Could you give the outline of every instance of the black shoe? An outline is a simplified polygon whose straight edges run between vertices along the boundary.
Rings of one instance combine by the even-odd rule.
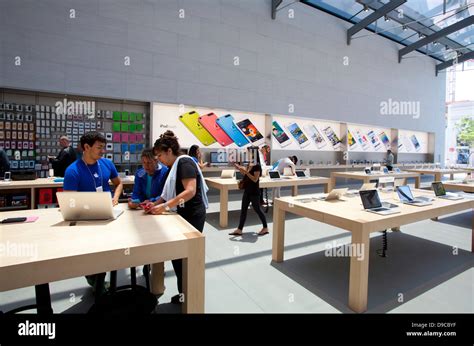
[[[174,304],[182,304],[181,298],[182,294],[180,294],[173,296],[171,299],[171,303]],[[184,299],[184,296],[183,297]]]

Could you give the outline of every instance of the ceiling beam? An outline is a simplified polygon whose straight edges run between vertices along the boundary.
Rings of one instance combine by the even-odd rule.
[[[456,61],[456,58],[455,58],[453,59],[452,59],[443,63],[439,64],[436,65],[436,75],[438,75],[439,71],[443,70],[451,66],[453,66]],[[474,51],[471,51],[471,52],[464,54],[457,58],[457,63],[462,63],[468,60],[473,59],[474,59]]]
[[[283,0],[272,0],[272,3],[271,16],[273,20],[276,18],[276,14],[278,7],[279,7]]]
[[[399,64],[403,56],[409,53],[430,43],[445,37],[448,35],[460,30],[470,25],[474,24],[474,16],[469,16],[471,17],[466,18],[440,30],[399,50],[398,56]]]
[[[375,11],[347,30],[347,45],[350,45],[352,36],[366,27],[370,24],[377,20],[398,7],[408,0],[392,0]]]

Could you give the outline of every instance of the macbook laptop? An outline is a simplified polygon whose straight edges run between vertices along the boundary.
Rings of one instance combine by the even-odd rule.
[[[234,176],[234,170],[222,170],[221,174],[221,178],[230,179],[228,178],[233,178]]]
[[[348,188],[338,188],[340,189],[336,189],[330,190],[332,191],[327,194],[319,194],[313,197],[316,199],[319,200],[331,201],[329,200],[336,200],[341,199],[341,198],[348,190]]]
[[[447,193],[442,182],[432,182],[432,187],[437,197],[440,198],[452,200],[458,200],[463,199],[463,197],[457,194],[451,193]]]
[[[112,197],[110,192],[57,192],[56,194],[60,208],[60,211],[65,221],[96,220],[104,220],[115,219],[123,213],[123,210],[117,210],[113,208],[112,201]]]
[[[402,203],[411,205],[420,206],[425,206],[430,205],[432,204],[431,199],[432,198],[426,197],[414,197],[409,186],[408,185],[404,185],[402,186],[398,186],[397,189],[397,193]]]
[[[236,181],[237,180],[242,180],[244,176],[243,175],[240,171],[236,171],[235,174]]]
[[[305,173],[304,171],[298,170],[296,172],[296,176],[299,178],[308,178]]]
[[[382,215],[388,215],[397,213],[401,212],[397,205],[391,204],[382,204],[379,197],[377,190],[364,190],[359,192],[362,202],[363,206],[366,211]]]
[[[371,190],[375,189],[377,184],[375,183],[363,183],[363,184],[360,188],[359,190]]]
[[[281,180],[281,179],[280,175],[278,171],[269,171],[269,176],[271,180]]]

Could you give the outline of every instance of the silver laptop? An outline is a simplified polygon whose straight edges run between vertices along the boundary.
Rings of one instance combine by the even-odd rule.
[[[442,182],[432,182],[432,187],[437,197],[440,198],[451,200],[458,200],[463,199],[463,197],[457,194],[451,193],[447,193]]]
[[[281,180],[281,179],[280,175],[278,171],[269,171],[268,173],[271,180]]]
[[[233,170],[222,170],[221,174],[221,178],[228,179],[233,178],[234,176],[234,172],[236,172],[232,169]]]
[[[425,206],[430,205],[433,203],[431,201],[432,199],[428,197],[414,197],[409,186],[408,185],[404,185],[402,186],[398,186],[397,189],[397,193],[399,197],[401,202],[405,204],[419,206]]]
[[[379,197],[377,190],[363,190],[359,192],[360,196],[363,204],[363,206],[366,211],[382,215],[388,215],[398,213],[400,213],[400,210],[397,205],[388,203],[383,205]]]
[[[295,172],[297,177],[300,178],[310,178],[306,176],[305,171],[298,170]]]
[[[110,192],[58,192],[56,193],[61,213],[65,221],[96,220],[104,220],[115,219],[123,213],[123,210],[117,210],[113,208],[112,201],[112,197]]]

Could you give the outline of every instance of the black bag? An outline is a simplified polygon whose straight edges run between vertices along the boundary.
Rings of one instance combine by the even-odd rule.
[[[246,179],[245,177],[238,182],[238,186],[239,190],[245,190],[246,184]]]

